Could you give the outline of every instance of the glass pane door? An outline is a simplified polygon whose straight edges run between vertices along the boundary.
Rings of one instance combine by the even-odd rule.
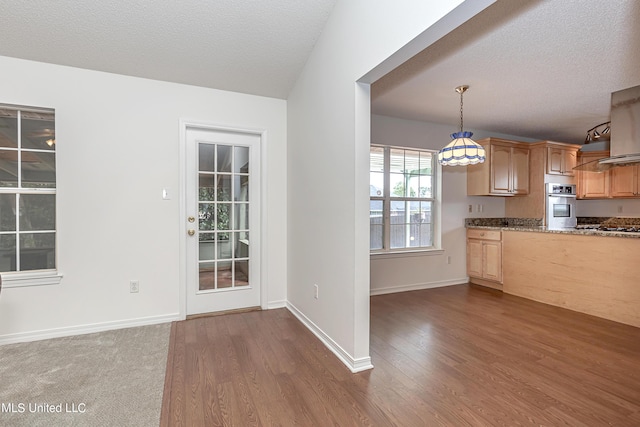
[[[198,142],[198,250],[199,292],[214,292],[249,286],[249,244],[250,240],[249,217],[250,202],[249,197],[249,175],[250,147],[207,142]]]

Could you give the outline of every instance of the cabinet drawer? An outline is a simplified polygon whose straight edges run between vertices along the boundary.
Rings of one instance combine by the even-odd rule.
[[[467,229],[467,238],[477,239],[492,240],[501,240],[501,231],[497,230],[477,229]]]

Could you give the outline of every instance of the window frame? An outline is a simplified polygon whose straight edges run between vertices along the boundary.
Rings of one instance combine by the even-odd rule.
[[[377,258],[387,258],[417,256],[438,255],[444,253],[441,247],[441,189],[442,167],[437,161],[437,150],[422,148],[372,143],[370,147],[370,154],[372,148],[382,148],[384,153],[384,164],[383,168],[384,190],[382,196],[370,196],[370,207],[372,201],[383,201],[383,240],[381,249],[370,249],[370,256]],[[431,228],[432,242],[431,246],[391,248],[391,238],[390,234],[391,226],[391,203],[395,201],[421,202],[426,201],[431,202]],[[432,193],[431,197],[405,197],[392,196],[390,187],[391,177],[391,150],[400,150],[431,154],[431,167]],[[371,165],[369,171],[371,176]]]
[[[56,124],[55,109],[51,108],[43,108],[11,104],[0,104],[0,109],[16,111],[17,145],[14,150],[7,146],[1,151],[17,151],[18,161],[18,177],[23,175],[21,159],[24,153],[37,152],[50,153],[54,154],[54,161],[55,185],[51,187],[30,187],[21,185],[20,178],[16,187],[0,187],[0,194],[10,194],[16,196],[16,208],[20,209],[20,198],[25,195],[43,195],[47,194],[55,196],[55,219],[52,230],[33,230],[35,234],[50,233],[54,234],[54,267],[34,270],[2,271],[2,288],[50,285],[60,284],[63,276],[59,271],[59,238],[57,193],[58,187],[58,153],[56,149],[48,150],[29,147],[25,148],[22,143],[22,127],[23,113],[41,113],[52,114],[54,127],[53,138],[55,145],[55,128]],[[14,231],[16,238],[16,256],[18,256],[21,232],[19,225],[20,217],[18,209],[16,213],[16,224],[18,228]],[[27,117],[28,120],[33,120]]]

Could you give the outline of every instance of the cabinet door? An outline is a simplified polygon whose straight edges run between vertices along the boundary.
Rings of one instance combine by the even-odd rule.
[[[483,243],[483,278],[499,282],[502,281],[502,248],[501,242],[485,241]]]
[[[467,272],[468,276],[473,277],[482,278],[483,256],[483,249],[482,240],[468,239],[467,242]]]
[[[609,197],[609,171],[604,172],[582,172],[582,188],[583,192],[581,198],[605,198]]]
[[[615,167],[610,170],[610,195],[613,197],[636,197],[638,194],[638,166],[626,166],[624,167]]]
[[[513,180],[512,187],[512,193],[521,195],[525,194],[529,194],[529,156],[530,150],[525,148],[513,148],[512,155],[512,176]]]
[[[491,144],[491,184],[490,192],[500,194],[511,194],[511,147]]]
[[[562,175],[563,173],[564,150],[560,148],[552,147],[547,147],[547,174],[558,175]]]
[[[577,194],[579,199],[600,198],[609,198],[609,183],[610,171],[600,172],[595,172],[581,171],[579,175]],[[585,155],[581,157],[580,163],[582,164],[591,162],[603,158],[602,156],[593,156]]]
[[[574,176],[576,172],[572,169],[577,166],[577,152],[574,150],[570,150],[566,149],[568,150],[563,150],[563,160],[562,171],[565,176]]]

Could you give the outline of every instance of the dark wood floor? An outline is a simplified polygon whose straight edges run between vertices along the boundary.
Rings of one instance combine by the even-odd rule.
[[[520,426],[640,426],[640,329],[499,293],[479,287],[465,285],[371,297],[371,356],[375,369],[354,375],[285,309],[202,318],[174,323],[161,419],[162,426],[275,425],[334,426]]]

